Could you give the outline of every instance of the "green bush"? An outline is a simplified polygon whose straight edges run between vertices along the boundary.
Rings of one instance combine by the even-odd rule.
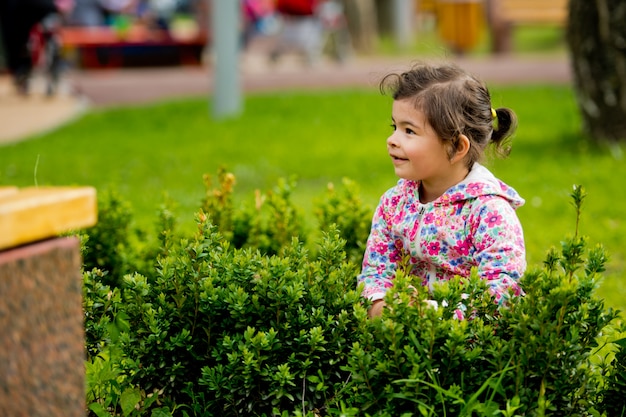
[[[155,226],[156,232],[156,239],[152,238],[149,232],[134,225],[133,210],[130,204],[122,198],[120,194],[113,189],[109,189],[100,194],[98,202],[98,221],[96,225],[79,233],[84,271],[90,271],[96,268],[100,271],[98,275],[101,282],[111,287],[121,287],[125,275],[139,272],[152,280],[158,257],[166,253],[180,236],[176,233],[177,222],[173,211],[176,204],[170,197],[164,194],[164,201],[156,211],[157,219]]]
[[[257,190],[255,194],[253,204],[243,204],[239,210],[234,210],[233,197],[235,178],[232,173],[227,172],[224,168],[219,168],[217,178],[218,182],[217,187],[212,188],[212,178],[208,175],[204,176],[206,192],[200,209],[211,218],[211,223],[215,225],[224,238],[238,248],[246,247],[257,249],[266,254],[277,254],[281,249],[290,244],[293,237],[297,237],[304,241],[306,237],[301,211],[291,201],[291,194],[296,185],[294,177],[290,181],[280,178],[277,185],[270,191],[264,194]]]
[[[342,182],[343,190],[337,190],[333,183],[328,184],[326,194],[316,202],[315,212],[320,230],[327,231],[334,225],[341,231],[341,236],[346,242],[345,249],[350,260],[360,263],[362,259],[367,239],[370,231],[373,209],[364,204],[359,194],[359,186],[353,181],[345,177]]]
[[[142,259],[139,265],[154,265],[150,272],[125,274],[122,287],[106,286],[106,272],[96,269],[85,272],[88,402],[91,413],[98,416],[292,416],[357,416],[468,416],[621,415],[624,404],[624,328],[616,327],[618,313],[606,308],[595,292],[607,259],[602,247],[587,248],[587,241],[578,235],[578,220],[584,195],[578,186],[572,195],[578,215],[574,234],[563,242],[560,250],[549,250],[544,266],[530,270],[521,281],[526,293],[505,308],[495,306],[484,281],[475,276],[438,284],[429,292],[425,287],[411,288],[409,278],[400,274],[387,298],[388,307],[381,318],[367,319],[367,303],[355,287],[358,263],[346,254],[346,248],[356,249],[363,243],[364,213],[349,182],[343,195],[331,189],[318,204],[320,224],[324,229],[314,250],[296,236],[301,226],[293,228],[286,219],[295,219],[297,211],[289,200],[291,186],[282,181],[274,191],[273,204],[238,208],[227,199],[234,179],[222,171],[216,193],[207,184],[207,196],[197,217],[197,234],[177,239],[166,209],[161,210],[159,249],[135,252],[154,259]],[[470,319],[459,321],[454,318],[454,311],[462,302]],[[266,240],[256,240],[252,233],[262,233]],[[255,201],[264,201],[257,191]]]
[[[301,243],[296,240],[278,256],[268,256],[252,250],[233,249],[207,220],[200,221],[201,231],[192,241],[183,243],[160,261],[155,281],[151,284],[140,274],[126,275],[122,301],[103,323],[88,322],[88,333],[101,333],[112,326],[120,335],[106,341],[120,348],[125,359],[116,365],[126,385],[150,392],[161,391],[169,408],[181,408],[190,415],[272,415],[274,409],[293,412],[298,409],[321,408],[346,380],[347,374],[340,368],[345,365],[356,324],[353,308],[360,298],[353,285],[354,267],[344,262],[345,255],[337,234],[329,235],[321,245],[317,259],[310,260]],[[97,351],[92,340],[89,352]]]
[[[607,349],[600,349],[597,356],[602,375],[605,383],[600,404],[600,410],[604,412],[608,416],[626,416],[626,402],[625,398],[626,388],[626,324],[622,322],[619,327],[615,329],[615,332],[608,332],[603,338],[606,342]]]
[[[378,416],[413,415],[417,410],[423,416],[520,415],[598,415],[600,409],[614,411],[615,398],[624,398],[623,365],[614,360],[606,373],[612,374],[609,384],[591,357],[598,349],[598,337],[610,330],[617,313],[604,308],[603,301],[594,295],[607,259],[602,247],[592,248],[585,253],[586,241],[578,235],[578,221],[584,196],[582,187],[575,187],[572,197],[578,214],[574,235],[563,242],[560,251],[550,250],[543,268],[527,272],[520,282],[526,293],[506,308],[498,309],[489,296],[485,282],[474,275],[466,282],[458,279],[436,285],[432,292],[422,287],[413,290],[410,279],[400,276],[386,300],[389,306],[380,318],[369,321],[348,358],[353,379],[351,402],[359,411]],[[472,312],[470,320],[458,321],[453,314],[460,302]]]
[[[83,240],[85,241],[82,256],[85,271],[95,268],[104,270],[108,273],[102,277],[105,282],[112,285],[120,285],[123,276],[137,267],[137,259],[133,258],[135,250],[131,242],[133,212],[130,204],[122,199],[118,193],[112,190],[107,190],[99,195],[98,206],[98,223],[87,230]]]
[[[399,279],[386,299],[390,306],[380,319],[370,320],[349,356],[349,367],[354,381],[352,399],[359,410],[375,416],[398,416],[420,410],[421,415],[434,416],[449,415],[460,416],[485,415],[515,410],[516,415],[592,415],[598,408],[603,389],[602,378],[589,358],[597,347],[596,338],[604,332],[617,314],[611,310],[605,311],[602,300],[594,296],[602,254],[599,250],[591,250],[585,259],[568,260],[569,241],[560,254],[552,253],[549,259],[557,263],[526,274],[521,283],[527,294],[506,308],[498,309],[491,299],[485,282],[475,275],[468,281],[455,280],[437,285],[431,293],[421,287],[415,292],[406,278]],[[465,303],[472,312],[472,318],[464,321],[456,320],[454,311],[459,303]],[[436,301],[438,307],[434,309],[426,299]]]

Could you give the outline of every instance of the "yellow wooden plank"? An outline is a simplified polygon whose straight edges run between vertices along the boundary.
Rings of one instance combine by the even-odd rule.
[[[0,250],[55,236],[73,230],[81,229],[95,225],[97,221],[96,189],[91,187],[34,187],[26,188],[0,195]]]
[[[0,186],[0,199],[4,198],[5,197],[18,192],[18,187],[10,186]]]
[[[517,10],[507,15],[506,14],[507,19],[516,23],[526,23],[530,24],[537,23],[542,23],[564,25],[567,20],[567,11],[555,10],[546,10],[541,12],[534,10]]]
[[[568,9],[568,0],[500,0],[501,11],[504,19],[516,23],[546,23],[563,24],[567,21]]]

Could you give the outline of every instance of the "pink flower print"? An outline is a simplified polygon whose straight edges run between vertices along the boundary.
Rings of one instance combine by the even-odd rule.
[[[465,256],[469,255],[470,245],[468,241],[462,241],[460,239],[454,247],[455,250],[461,255]]]
[[[389,254],[389,258],[390,262],[395,263],[399,263],[402,259],[402,253],[398,250],[394,250]]]
[[[461,214],[464,204],[464,202],[462,201],[458,201],[454,203],[453,203],[450,208],[449,216],[458,216]]]
[[[482,184],[478,183],[471,183],[467,185],[466,190],[467,193],[473,196],[477,196],[482,194],[483,186]]]
[[[451,199],[450,194],[446,193],[445,193],[439,197],[439,199],[440,203],[444,204],[448,203]]]
[[[373,245],[372,250],[377,253],[380,254],[384,254],[387,250],[388,247],[386,243],[381,241],[380,241]]]
[[[523,294],[523,292],[520,286],[515,282],[513,282],[510,287],[512,289],[515,296],[519,296]]]
[[[487,280],[494,280],[498,278],[502,272],[500,269],[496,269],[494,270],[485,271],[487,272],[484,275]]]
[[[496,292],[496,291],[492,289],[492,295],[494,299],[494,303],[497,304],[501,304],[501,303],[503,299],[502,295],[500,292]]]
[[[492,228],[496,226],[501,225],[502,221],[502,216],[498,214],[499,213],[494,211],[487,214],[486,221],[488,224],[488,226]]]
[[[408,235],[407,235],[410,241],[413,241],[415,238],[419,229],[419,224],[418,222],[414,222],[410,227],[410,228],[408,231]]]
[[[429,255],[434,256],[439,254],[440,250],[440,243],[437,241],[433,241],[435,242],[430,242],[427,246],[427,250]]]
[[[450,200],[453,201],[460,201],[465,199],[465,195],[464,194],[460,192],[456,192],[450,196]]]
[[[431,211],[424,216],[423,221],[425,224],[429,224],[433,222],[435,220],[435,216]]]

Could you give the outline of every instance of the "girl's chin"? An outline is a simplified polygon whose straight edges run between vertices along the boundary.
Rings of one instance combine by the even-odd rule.
[[[408,177],[411,177],[410,173],[408,173],[406,169],[401,169],[403,168],[399,167],[396,166],[394,170],[394,171],[396,175],[397,176],[404,179],[411,179]]]
[[[417,181],[419,180],[415,179],[415,176],[410,173],[408,173],[405,171],[397,169],[394,170],[396,176],[402,179],[410,181]]]

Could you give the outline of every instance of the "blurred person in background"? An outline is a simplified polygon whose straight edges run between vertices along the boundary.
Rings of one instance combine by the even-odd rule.
[[[298,50],[304,52],[307,64],[312,65],[318,62],[321,55],[323,46],[322,41],[322,25],[316,13],[317,5],[324,0],[277,0],[276,5],[276,10],[281,15],[282,28],[279,35],[277,43],[270,56],[272,61],[277,61],[282,54],[290,50]]]
[[[338,0],[277,0],[276,9],[280,14],[282,27],[280,31],[276,45],[270,56],[272,61],[277,61],[280,55],[290,50],[294,50],[304,53],[307,64],[314,65],[320,61],[327,43],[331,43],[335,60],[343,62],[351,52],[351,43],[342,2]]]
[[[339,0],[326,0],[320,2],[316,9],[317,14],[322,26],[322,49],[328,47],[328,51],[337,62],[345,62],[352,53],[352,42],[348,27],[348,23],[344,11],[343,3]]]
[[[178,11],[181,3],[177,0],[141,0],[138,2],[136,14],[146,21],[150,22],[154,29],[158,29],[169,30],[171,22]]]
[[[68,20],[68,24],[72,26],[84,26],[88,27],[103,26],[105,25],[105,15],[99,3],[99,0],[75,0],[75,6]]]
[[[97,27],[98,26],[113,26],[117,18],[121,16],[130,16],[134,15],[138,6],[139,0],[75,0],[75,6],[67,22],[73,26]]]
[[[243,31],[242,32],[242,46],[245,50],[252,39],[257,35],[267,36],[277,33],[279,24],[276,17],[275,0],[242,0]]]
[[[68,14],[73,6],[73,1],[67,0],[0,0],[0,26],[4,47],[7,68],[13,79],[19,93],[24,94],[28,93],[29,80],[33,69],[33,59],[29,44],[30,35],[34,27],[48,16],[55,14]]]
[[[136,0],[98,0],[99,6],[103,14],[104,18],[105,24],[110,25],[114,25],[116,19],[119,15],[126,14],[132,14],[136,5]]]

